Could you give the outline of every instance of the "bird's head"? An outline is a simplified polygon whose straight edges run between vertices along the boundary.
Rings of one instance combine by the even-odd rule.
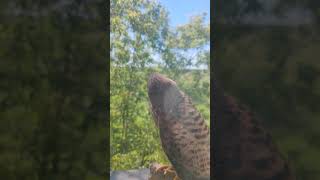
[[[151,103],[154,108],[160,109],[165,112],[167,112],[171,109],[177,104],[177,100],[180,96],[180,92],[175,82],[165,76],[158,73],[154,73],[150,75],[148,83],[148,92],[149,98]]]

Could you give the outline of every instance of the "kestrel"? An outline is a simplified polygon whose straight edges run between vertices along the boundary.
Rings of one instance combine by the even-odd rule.
[[[155,123],[159,130],[162,146],[164,151],[171,163],[179,178],[183,180],[210,180],[210,136],[209,129],[204,120],[200,114],[193,105],[189,97],[180,90],[174,81],[164,76],[157,73],[155,73],[150,76],[148,83],[148,92],[153,116]]]

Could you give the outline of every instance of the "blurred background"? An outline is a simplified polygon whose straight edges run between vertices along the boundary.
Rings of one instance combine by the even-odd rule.
[[[213,13],[213,47],[214,65],[213,70],[218,77],[226,92],[236,97],[243,103],[247,105],[261,116],[263,123],[267,125],[280,149],[289,160],[296,172],[298,179],[309,180],[320,179],[320,69],[319,59],[320,55],[320,1],[314,0],[231,0],[229,1],[215,1]]]
[[[0,179],[5,180],[62,180],[66,179],[89,180],[106,179],[108,163],[106,149],[108,130],[106,120],[106,74],[107,70],[106,63],[107,56],[106,19],[106,2],[99,0],[82,1],[74,0],[11,0],[0,2],[0,108]]]
[[[169,164],[162,149],[158,132],[150,113],[147,92],[147,83],[150,73],[157,72],[164,74],[177,82],[178,86],[188,95],[192,98],[193,102],[209,124],[210,116],[210,77],[209,73],[210,57],[210,30],[209,17],[210,1],[179,0],[175,1],[167,0],[111,0],[110,58],[110,142],[111,170],[119,170],[136,169],[149,166],[153,162]]]

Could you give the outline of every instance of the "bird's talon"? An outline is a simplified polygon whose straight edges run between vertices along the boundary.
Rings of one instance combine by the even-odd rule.
[[[155,172],[158,173],[161,171],[164,171],[165,173],[166,169],[170,168],[171,167],[167,165],[163,165],[165,166],[162,166],[156,169]]]

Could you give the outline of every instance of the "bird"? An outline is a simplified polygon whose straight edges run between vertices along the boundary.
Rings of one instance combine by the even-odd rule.
[[[295,180],[296,178],[291,166],[280,152],[277,146],[274,142],[270,134],[263,125],[261,120],[258,115],[253,112],[249,107],[239,102],[237,99],[223,91],[223,90],[218,84],[215,78],[213,78],[212,91],[212,106],[213,118],[211,127],[212,134],[212,152],[213,170],[212,177],[216,180]]]
[[[176,172],[176,176],[175,179],[190,180],[210,180],[210,131],[204,119],[194,106],[189,96],[179,89],[177,83],[164,75],[157,73],[152,73],[149,78],[148,83],[148,93],[151,111],[155,123],[159,130],[162,147],[173,167],[164,166],[158,169],[167,168]]]

